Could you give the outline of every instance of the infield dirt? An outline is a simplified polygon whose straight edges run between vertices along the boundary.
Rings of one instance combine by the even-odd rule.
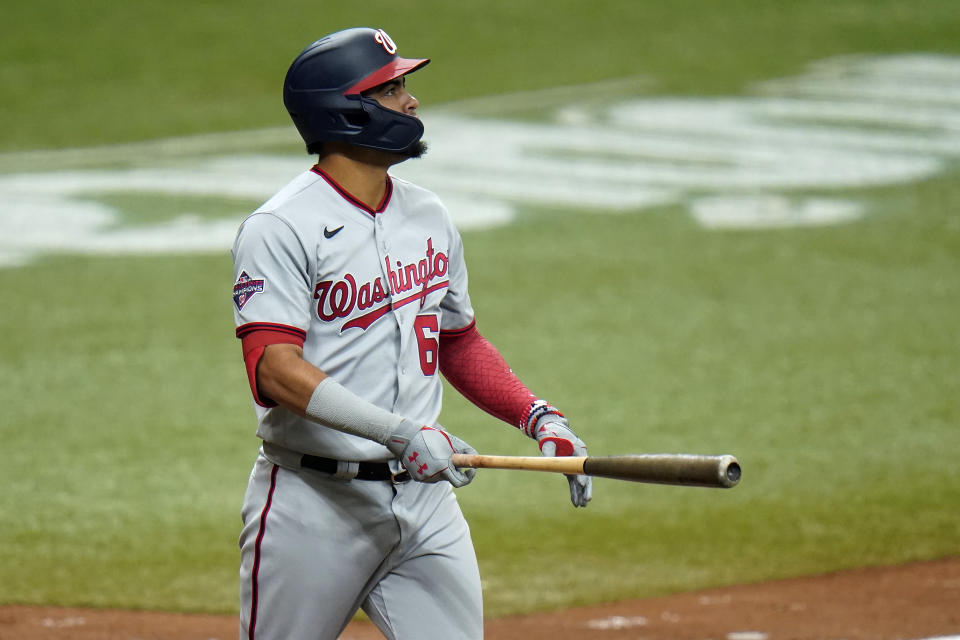
[[[714,589],[650,599],[629,601],[492,620],[485,625],[487,640],[601,640],[916,640],[924,638],[960,638],[960,556],[937,561],[885,568],[868,568],[819,576]],[[0,607],[0,640],[220,640],[236,638],[236,619],[232,616],[194,615],[148,612],[17,606]],[[350,625],[340,640],[374,640],[384,637],[369,623],[356,622]]]

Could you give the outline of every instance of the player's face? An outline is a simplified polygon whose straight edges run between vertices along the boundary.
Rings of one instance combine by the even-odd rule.
[[[416,109],[420,106],[418,101],[407,89],[405,85],[405,77],[401,77],[378,86],[365,93],[364,95],[375,100],[383,107],[409,115],[417,117]]]

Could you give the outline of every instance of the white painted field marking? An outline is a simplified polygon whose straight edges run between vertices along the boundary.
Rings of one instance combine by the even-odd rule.
[[[77,617],[54,618],[50,617],[46,617],[41,620],[41,626],[48,628],[67,628],[86,625],[86,621],[84,617],[75,616]]]
[[[618,630],[636,628],[645,626],[649,623],[646,618],[642,616],[610,616],[605,618],[591,620],[586,623],[587,628],[598,630]]]
[[[794,202],[785,196],[773,195],[759,196],[714,196],[694,199],[690,204],[693,215],[703,226],[711,228],[761,228],[811,226],[850,222],[864,215],[862,206],[854,201],[818,198],[807,198]]]
[[[960,157],[960,56],[906,55],[889,57],[848,57],[818,62],[803,76],[766,82],[750,98],[634,98],[570,105],[554,113],[551,122],[527,123],[468,117],[446,108],[425,115],[431,150],[426,159],[397,166],[394,173],[430,188],[440,195],[462,230],[508,224],[526,204],[611,214],[663,205],[685,206],[702,226],[715,229],[785,227],[849,223],[869,213],[849,190],[914,182],[943,172]],[[24,264],[42,253],[116,254],[226,252],[246,209],[226,218],[206,219],[187,210],[160,225],[124,225],[122,213],[97,197],[106,194],[230,197],[262,202],[310,163],[304,154],[276,155],[242,153],[293,141],[292,129],[274,129],[232,134],[216,134],[86,150],[0,154],[0,167],[13,167],[47,158],[51,167],[68,163],[93,168],[0,174],[0,267]],[[154,152],[162,153],[166,166],[135,168]],[[844,197],[812,197],[807,190],[845,190]],[[94,168],[97,164],[131,166],[126,169]],[[505,107],[521,97],[503,97]],[[498,99],[483,99],[487,108]]]
[[[728,633],[726,637],[729,640],[766,640],[769,638],[769,634],[757,631],[738,631]]]
[[[698,604],[706,606],[727,605],[732,602],[732,595],[728,594],[722,594],[724,595],[714,596],[703,595],[698,598]]]

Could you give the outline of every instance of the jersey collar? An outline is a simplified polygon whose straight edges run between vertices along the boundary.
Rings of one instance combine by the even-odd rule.
[[[392,180],[389,175],[386,178],[386,187],[384,195],[379,205],[374,210],[356,198],[340,185],[328,174],[315,164],[310,170],[322,177],[339,195],[349,202],[372,216],[383,212],[389,204],[393,192]]]

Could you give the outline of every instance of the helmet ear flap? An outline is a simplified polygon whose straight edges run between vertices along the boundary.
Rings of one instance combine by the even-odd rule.
[[[300,122],[309,130],[318,130],[326,131],[330,140],[338,139],[356,134],[371,120],[370,116],[362,110],[352,109],[327,109],[319,108],[304,114],[290,112],[295,122]]]
[[[370,117],[365,111],[359,111],[355,112],[342,112],[338,114],[342,119],[345,125],[345,128],[361,128],[370,122]]]

